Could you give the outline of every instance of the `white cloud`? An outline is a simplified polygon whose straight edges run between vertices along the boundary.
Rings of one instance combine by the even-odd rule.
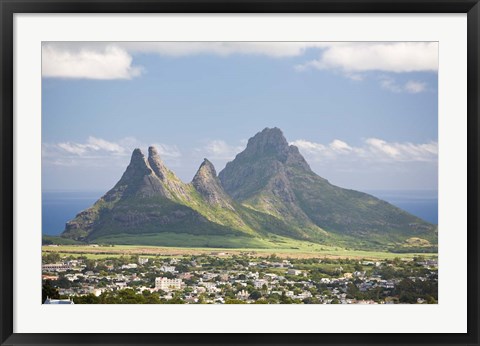
[[[437,142],[432,142],[417,144],[406,142],[403,143],[391,142],[376,138],[367,138],[362,145],[357,147],[348,145],[346,142],[336,139],[327,145],[313,142],[301,139],[290,143],[294,145],[306,156],[307,160],[318,161],[330,160],[357,161],[359,160],[373,162],[411,162],[415,161],[428,162],[436,162],[438,157],[438,146]]]
[[[418,93],[422,92],[426,90],[426,83],[415,81],[408,81],[405,85],[405,89],[407,92],[414,93]]]
[[[230,145],[226,142],[222,140],[211,140],[204,146],[202,148],[196,149],[196,152],[201,153],[207,158],[213,160],[218,160],[223,161],[232,159],[240,152],[244,149],[244,145]]]
[[[42,47],[42,77],[69,78],[77,78],[102,80],[121,79],[130,79],[140,75],[142,70],[140,67],[132,66],[132,56],[123,49],[115,46],[106,46],[102,49],[98,50],[94,50],[89,48],[82,48],[75,50],[70,50],[62,48],[61,46],[47,44]]]
[[[388,90],[395,93],[400,93],[405,92],[414,94],[423,92],[427,90],[427,85],[425,82],[415,81],[411,80],[402,85],[398,83],[392,78],[388,76],[381,76],[379,80],[380,80],[380,86],[384,89]]]
[[[169,145],[160,143],[156,143],[152,145],[157,148],[158,153],[160,157],[171,158],[177,158],[181,157],[181,153],[179,149],[176,145]]]
[[[44,163],[59,166],[73,166],[77,165],[96,166],[121,165],[126,165],[132,152],[136,148],[147,148],[148,145],[140,142],[134,138],[128,137],[119,140],[115,142],[91,136],[84,142],[42,143],[42,156]],[[180,158],[182,155],[177,146],[160,143],[152,144],[156,146],[161,157],[168,161]]]
[[[403,88],[398,84],[397,84],[393,78],[387,77],[383,76],[385,77],[380,78],[380,86],[384,89],[388,90],[395,93],[399,93],[403,91]]]
[[[327,149],[325,145],[301,139],[289,143],[296,146],[301,149],[311,153],[317,152],[321,152]]]
[[[336,139],[330,143],[330,148],[336,151],[343,152],[348,152],[352,150],[352,149],[346,142]]]
[[[120,145],[114,142],[110,142],[103,139],[98,138],[90,136],[87,141],[87,145],[92,149],[96,151],[103,150],[107,152],[109,152],[117,154],[124,154],[126,151],[126,149]]]
[[[235,54],[252,55],[262,55],[276,58],[283,57],[301,56],[308,48],[321,48],[327,46],[329,43],[315,42],[123,42],[118,45],[133,53],[154,53],[166,56],[185,56],[203,54],[208,54],[220,56],[227,56]]]
[[[42,77],[95,79],[100,80],[123,79],[131,79],[140,75],[144,69],[140,66],[132,66],[133,54],[146,53],[177,57],[193,55],[206,54],[221,56],[227,56],[235,54],[252,55],[261,55],[276,58],[298,56],[303,54],[307,48],[324,47],[325,43],[305,42],[117,42],[113,43],[95,42],[47,42],[42,47]]]
[[[369,71],[402,72],[437,71],[438,67],[438,46],[436,42],[389,42],[367,43],[362,42],[340,43],[318,42],[117,42],[113,43],[97,42],[46,42],[42,48],[42,75],[46,77],[69,78],[83,78],[104,80],[109,79],[129,79],[138,76],[142,73],[142,67],[132,65],[132,55],[139,54],[155,54],[176,57],[204,54],[220,56],[229,56],[234,54],[249,55],[259,55],[275,58],[302,56],[308,49],[314,48],[319,50],[319,58],[294,66],[299,71],[304,71],[311,68],[341,70],[347,78],[358,81],[363,79],[361,72]]]
[[[85,143],[78,143],[66,142],[58,143],[57,146],[59,149],[63,149],[66,153],[82,156],[87,154],[91,154],[95,152],[103,151],[108,153],[117,154],[125,154],[127,149],[123,147],[116,143],[107,141],[106,140],[90,136]]]
[[[435,42],[396,42],[394,43],[382,42],[380,43],[332,43],[324,49],[318,59],[309,61],[297,66],[296,69],[301,71],[309,68],[324,69],[338,69],[349,74],[357,72],[374,71],[379,71],[399,73],[405,72],[438,71],[438,44]]]

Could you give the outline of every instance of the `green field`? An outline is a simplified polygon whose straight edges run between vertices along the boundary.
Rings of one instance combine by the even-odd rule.
[[[100,238],[97,244],[122,243],[127,245],[102,245],[98,246],[88,245],[70,245],[44,246],[42,251],[51,252],[57,252],[63,254],[83,254],[91,258],[102,258],[126,255],[159,256],[178,256],[222,252],[229,254],[239,254],[243,252],[254,253],[260,256],[276,255],[282,257],[302,258],[319,257],[362,258],[382,259],[399,257],[404,258],[411,258],[419,255],[427,257],[436,257],[438,254],[410,253],[396,253],[373,251],[364,251],[323,245],[285,238],[279,236],[266,239],[242,237],[208,236],[209,237],[180,234],[158,234],[144,237],[142,243],[138,244],[138,237],[121,236]],[[180,246],[189,243],[188,247]],[[223,244],[222,248],[217,244]],[[230,247],[225,247],[226,243]]]

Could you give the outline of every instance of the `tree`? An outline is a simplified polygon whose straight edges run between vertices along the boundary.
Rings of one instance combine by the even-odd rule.
[[[287,297],[285,291],[284,292],[283,290],[282,295],[280,298],[280,303],[283,304],[293,304],[293,300],[289,297]]]
[[[238,299],[226,298],[225,300],[225,304],[247,304],[243,301]]]
[[[96,265],[96,261],[91,259],[87,259],[85,262],[86,267],[85,270],[86,271],[93,271],[95,269]]]
[[[145,299],[145,303],[148,304],[160,304],[161,302],[158,294],[153,294],[149,291],[148,290],[144,290],[142,293]]]
[[[59,299],[60,297],[58,290],[58,289],[53,286],[51,280],[47,280],[43,283],[42,288],[42,303],[44,303],[47,298],[47,297],[53,299]]]
[[[317,298],[313,297],[307,297],[309,298],[305,298],[303,301],[304,304],[319,304],[320,302]]]
[[[48,252],[50,253],[43,254],[42,257],[42,262],[45,263],[56,263],[60,261],[61,259],[60,255],[58,253],[54,252]]]
[[[258,290],[253,291],[250,295],[249,298],[256,300],[262,297],[261,291],[260,293]]]
[[[87,295],[81,296],[77,296],[73,297],[73,300],[75,304],[99,304],[101,299],[93,294],[89,294]]]
[[[269,304],[269,303],[266,299],[262,298],[260,299],[259,299],[253,304]]]
[[[60,288],[64,288],[66,289],[71,288],[72,284],[71,281],[64,277],[60,277],[57,281],[56,279],[56,286]]]
[[[361,271],[363,270],[363,266],[359,263],[356,263],[354,266],[355,271]]]

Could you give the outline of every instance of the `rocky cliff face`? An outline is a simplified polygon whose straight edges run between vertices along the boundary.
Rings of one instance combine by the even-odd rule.
[[[204,160],[194,177],[192,181],[192,185],[199,193],[210,205],[229,209],[234,210],[233,203],[230,197],[226,194],[221,185],[220,181],[217,176],[215,169],[212,163],[206,159]]]
[[[133,198],[144,198],[157,196],[165,198],[171,195],[165,188],[160,180],[149,166],[143,154],[140,149],[135,149],[132,154],[130,162],[121,178],[115,186],[103,196],[91,207],[81,212],[72,220],[67,223],[63,236],[78,240],[86,239],[95,229],[98,224],[101,214],[109,211],[120,201]]]
[[[187,201],[191,201],[186,185],[171,171],[167,168],[161,159],[156,148],[151,145],[148,149],[149,156],[148,157],[148,163],[149,165],[163,185],[168,192],[168,197]]]
[[[253,231],[243,220],[235,209],[233,200],[226,194],[222,187],[212,164],[207,159],[203,162],[193,180],[190,184],[183,183],[162,161],[155,147],[149,147],[148,160],[139,149],[134,149],[130,163],[118,183],[91,207],[81,212],[72,220],[67,223],[62,236],[78,240],[87,240],[111,234],[149,234],[159,232],[176,232],[198,234],[207,234],[244,233],[250,236]]]
[[[334,186],[314,173],[296,147],[289,144],[279,128],[266,128],[250,139],[245,149],[217,175],[213,164],[205,158],[190,184],[184,183],[163,163],[156,149],[150,146],[147,159],[139,149],[134,150],[129,164],[118,183],[92,206],[67,223],[63,236],[79,240],[90,240],[105,236],[128,234],[149,235],[165,232],[204,235],[239,235],[251,237],[269,237],[274,234],[317,242],[365,248],[381,248],[393,243],[400,243],[411,237],[416,237],[437,243],[436,227],[387,203],[367,194]]]
[[[162,182],[149,165],[140,149],[135,149],[132,154],[130,163],[122,177],[112,190],[107,193],[105,197],[106,200],[112,200],[111,196],[121,197],[126,196],[132,196],[136,195],[140,197],[150,197],[158,195],[165,196],[163,197],[169,196],[169,192],[165,188]]]
[[[436,227],[396,207],[367,194],[334,186],[313,172],[296,146],[289,145],[279,128],[267,128],[250,139],[246,149],[241,153],[220,172],[219,177],[225,190],[238,202],[257,210],[275,215],[290,224],[305,229],[311,229],[309,235],[313,237],[318,230],[365,239],[391,239],[408,235],[419,235],[434,240]]]

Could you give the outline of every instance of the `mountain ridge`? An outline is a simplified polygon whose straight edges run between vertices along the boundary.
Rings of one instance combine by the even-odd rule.
[[[386,249],[403,244],[412,237],[423,239],[432,243],[437,243],[436,227],[384,201],[364,193],[335,186],[313,172],[296,146],[289,145],[280,128],[266,128],[248,140],[247,146],[217,175],[215,168],[208,158],[204,160],[190,183],[184,183],[165,165],[154,147],[148,147],[148,158],[138,149],[134,150],[129,164],[117,184],[103,196],[91,207],[81,212],[72,220],[68,222],[62,236],[76,240],[92,241],[106,235],[123,234],[144,235],[171,232],[210,236],[219,235],[264,238],[280,236],[313,242],[369,249],[374,248]]]

